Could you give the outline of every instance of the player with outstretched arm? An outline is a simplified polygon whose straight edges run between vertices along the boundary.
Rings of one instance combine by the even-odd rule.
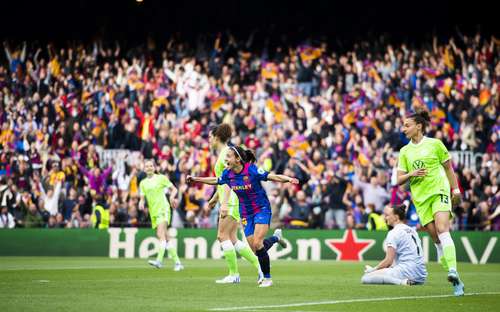
[[[259,287],[267,287],[272,286],[269,257],[266,247],[264,243],[264,238],[269,229],[271,218],[271,206],[266,193],[261,184],[261,181],[269,181],[298,184],[298,179],[282,175],[272,174],[259,168],[254,164],[255,156],[252,151],[246,150],[237,146],[231,146],[226,156],[226,163],[227,167],[223,172],[221,177],[197,177],[187,176],[187,182],[199,182],[214,185],[221,185],[228,184],[238,197],[240,205],[240,213],[245,230],[245,235],[250,245],[255,252],[259,260],[261,268],[264,274],[264,280],[260,283]]]

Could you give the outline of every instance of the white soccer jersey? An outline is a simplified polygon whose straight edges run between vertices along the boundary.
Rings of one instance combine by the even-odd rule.
[[[386,246],[395,248],[396,254],[394,269],[399,270],[402,275],[403,276],[416,282],[424,282],[427,275],[422,248],[421,241],[416,231],[405,224],[397,224],[388,234],[386,240]]]

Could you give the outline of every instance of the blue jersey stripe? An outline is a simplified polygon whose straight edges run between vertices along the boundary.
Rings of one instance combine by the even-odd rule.
[[[270,203],[266,193],[261,184],[261,182],[263,175],[258,175],[257,168],[254,164],[246,164],[240,173],[236,173],[230,169],[226,169],[222,176],[222,180],[229,185],[239,198],[240,206],[240,213],[243,218],[261,212],[267,212],[271,213]]]

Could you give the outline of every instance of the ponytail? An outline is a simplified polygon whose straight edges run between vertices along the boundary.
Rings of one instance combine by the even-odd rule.
[[[245,150],[245,162],[249,162],[252,163],[256,162],[256,157],[253,151],[249,150]]]
[[[243,164],[246,163],[252,163],[256,161],[256,157],[252,150],[246,150],[238,146],[230,145],[230,148],[235,152],[236,156],[240,159]]]
[[[406,205],[402,204],[400,205],[394,205],[392,206],[394,214],[398,216],[400,220],[400,221],[404,221],[406,218],[407,209]]]
[[[416,124],[420,124],[422,125],[422,129],[424,132],[425,128],[430,121],[430,117],[428,111],[424,110],[425,109],[420,109],[415,112],[407,117],[408,118],[414,119]]]

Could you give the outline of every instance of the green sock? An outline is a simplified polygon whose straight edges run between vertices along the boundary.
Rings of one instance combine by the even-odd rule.
[[[440,257],[439,261],[443,268],[447,271],[449,270],[448,265],[446,261],[446,259],[443,255],[442,257]]]
[[[224,256],[229,269],[229,273],[230,275],[234,275],[239,274],[237,264],[237,259],[235,249],[234,251],[234,248],[231,250],[224,251]]]
[[[239,274],[238,269],[236,253],[235,249],[231,241],[230,240],[226,240],[226,241],[221,242],[221,248],[222,248],[225,260],[229,269],[229,275],[234,275]]]
[[[171,257],[175,264],[180,263],[180,261],[177,252],[176,247],[170,244],[170,241],[167,245],[167,249],[169,257]]]
[[[456,255],[455,244],[444,247],[443,250],[444,256],[448,269],[455,269],[455,271],[457,267],[456,260]]]
[[[443,255],[445,259],[447,266],[449,270],[456,270],[457,268],[456,257],[456,251],[454,243],[451,236],[450,232],[445,232],[438,235],[439,240],[443,249]]]
[[[253,252],[249,246],[238,240],[235,246],[238,252],[242,257],[253,265],[256,269],[260,271],[260,266],[258,258]]]
[[[159,246],[156,260],[159,262],[163,262],[163,260],[165,252],[165,247],[167,243],[166,241],[160,241],[160,245]]]
[[[441,244],[442,243],[436,244],[435,242],[435,245],[437,253],[439,263],[441,264],[443,268],[447,271],[449,270],[448,265],[444,256],[443,248]]]

